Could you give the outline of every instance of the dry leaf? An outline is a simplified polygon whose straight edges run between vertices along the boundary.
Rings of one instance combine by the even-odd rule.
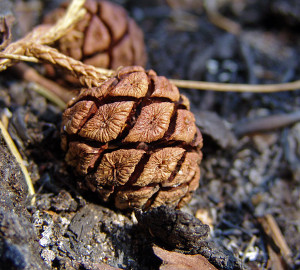
[[[159,257],[163,262],[159,269],[162,270],[175,270],[173,269],[180,270],[213,270],[217,270],[206,258],[199,254],[193,255],[187,255],[180,253],[168,251],[160,248],[156,246],[153,247],[153,248],[155,255]]]

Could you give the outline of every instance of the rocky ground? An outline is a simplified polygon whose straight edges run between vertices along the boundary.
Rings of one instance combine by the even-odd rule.
[[[191,101],[191,109],[195,114],[197,123],[204,136],[203,159],[201,166],[202,175],[199,187],[191,202],[181,210],[198,218],[211,227],[210,238],[205,245],[188,237],[189,232],[196,233],[195,229],[183,227],[183,233],[193,246],[177,244],[173,246],[155,230],[149,235],[146,231],[159,220],[176,215],[198,226],[197,220],[170,209],[142,218],[131,212],[120,212],[110,205],[105,205],[87,192],[78,191],[76,184],[77,177],[64,162],[64,154],[60,148],[59,130],[62,110],[32,90],[36,85],[18,78],[14,70],[10,69],[0,74],[0,112],[2,120],[8,119],[8,130],[25,162],[36,190],[35,201],[26,196],[27,190],[23,175],[2,138],[0,146],[1,204],[0,212],[0,239],[1,269],[109,269],[107,265],[123,269],[159,269],[160,261],[152,249],[153,242],[161,247],[186,253],[200,253],[206,257],[219,269],[297,269],[300,265],[300,139],[300,90],[268,94],[263,94],[181,90]],[[300,79],[299,60],[299,40],[300,10],[297,1],[288,0],[264,1],[255,0],[225,1],[162,0],[150,1],[119,0],[114,1],[124,6],[144,32],[148,53],[148,67],[169,78],[251,84],[283,83]],[[16,36],[20,36],[40,22],[42,14],[58,5],[59,1],[46,1],[32,0],[24,2],[15,0],[11,2],[14,9],[18,12]],[[178,238],[174,232],[166,231],[167,235]],[[42,73],[43,68],[32,65]],[[172,222],[181,224],[179,218]],[[224,17],[232,23],[224,23]],[[225,260],[229,264],[221,266]]]

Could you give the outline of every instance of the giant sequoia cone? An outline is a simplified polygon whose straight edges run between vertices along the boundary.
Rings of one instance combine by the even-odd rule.
[[[145,66],[146,62],[146,51],[142,31],[133,20],[128,15],[124,8],[116,4],[106,1],[87,0],[84,6],[87,11],[85,17],[78,22],[73,30],[68,33],[54,44],[57,49],[63,53],[75,59],[94,66],[99,67],[116,69],[120,66],[137,65]],[[62,6],[46,16],[44,20],[45,24],[53,24],[65,13],[67,4],[63,4]],[[55,76],[55,71],[48,66],[48,73]]]
[[[81,90],[80,94],[70,102],[63,115],[62,124],[62,148],[67,151],[66,160],[68,164],[75,167],[76,172],[84,177],[84,182],[92,191],[97,192],[104,201],[114,200],[116,207],[123,209],[130,207],[147,208],[162,205],[170,205],[180,207],[190,199],[192,193],[198,186],[200,175],[199,165],[201,158],[202,136],[195,124],[195,117],[189,110],[189,102],[187,98],[179,93],[177,87],[171,84],[165,77],[159,76],[152,70],[146,72],[142,67],[134,66],[121,69],[116,76],[105,81],[101,86]]]

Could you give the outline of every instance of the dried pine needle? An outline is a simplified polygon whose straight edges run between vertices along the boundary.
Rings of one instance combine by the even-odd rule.
[[[41,85],[37,84],[39,83],[34,83],[30,89],[31,89],[39,94],[43,96],[54,104],[62,110],[66,109],[66,103],[55,94],[54,93],[50,91],[46,88]]]
[[[279,84],[261,84],[257,85],[241,84],[219,83],[199,81],[168,79],[178,87],[184,88],[188,88],[202,90],[207,90],[225,92],[241,92],[264,93],[270,93],[283,91],[287,91],[296,90],[300,89],[300,80],[292,82]]]
[[[28,187],[28,191],[29,195],[33,196],[31,201],[31,204],[34,204],[35,200],[35,198],[33,195],[35,194],[35,191],[29,174],[23,162],[23,160],[18,150],[8,132],[3,124],[1,120],[0,121],[0,129],[7,146],[12,154],[15,158],[18,163],[19,163],[20,167],[21,170],[24,176],[26,183]]]
[[[112,70],[101,68],[96,68],[93,66],[87,65],[60,53],[51,47],[36,44],[32,44],[32,47],[26,53],[32,55],[30,56],[0,53],[0,58],[4,58],[22,61],[37,62],[40,60],[49,62],[55,65],[59,65],[64,68],[90,78],[94,81],[101,78],[101,80],[105,79],[105,76],[109,77],[116,73]],[[237,92],[266,93],[270,93],[286,91],[291,91],[300,89],[300,80],[279,84],[260,84],[256,85],[223,83],[209,82],[201,81],[185,80],[169,79],[172,83],[181,88],[216,91],[223,92]],[[56,61],[60,56],[62,59],[61,63]],[[35,57],[31,56],[35,53]],[[48,55],[45,59],[45,54]]]

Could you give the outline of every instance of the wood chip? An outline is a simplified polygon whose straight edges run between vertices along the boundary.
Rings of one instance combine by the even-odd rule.
[[[266,234],[272,239],[279,249],[279,255],[274,249],[271,244],[272,243],[268,243],[268,248],[270,259],[270,260],[274,262],[268,262],[272,264],[273,264],[272,269],[285,269],[284,267],[284,263],[281,258],[274,258],[277,256],[281,255],[284,260],[287,264],[292,265],[292,253],[287,244],[283,235],[274,218],[271,214],[267,214],[267,215],[259,219],[259,221],[261,224]],[[280,263],[283,268],[278,268],[278,263]],[[274,264],[277,265],[275,268]]]

